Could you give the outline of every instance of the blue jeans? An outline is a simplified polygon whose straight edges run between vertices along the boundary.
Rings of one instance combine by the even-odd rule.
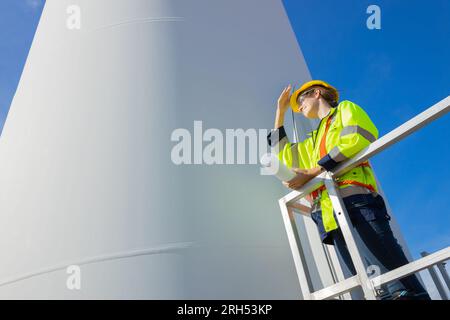
[[[356,195],[345,197],[343,200],[354,228],[365,245],[371,252],[374,257],[388,270],[393,270],[409,262],[391,229],[389,222],[389,218],[384,201],[380,195],[374,196],[370,195]],[[352,274],[356,276],[356,271],[354,267],[340,228],[330,232],[330,236],[337,250]],[[399,280],[401,284],[410,294],[419,295],[426,300],[431,299],[415,275],[410,275]]]

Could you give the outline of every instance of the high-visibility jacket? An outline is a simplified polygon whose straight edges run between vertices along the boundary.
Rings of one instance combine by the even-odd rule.
[[[268,141],[273,153],[277,154],[280,161],[290,168],[309,169],[320,166],[329,171],[336,167],[338,163],[347,160],[366,147],[378,138],[378,130],[364,110],[356,104],[345,99],[335,108],[331,108],[329,114],[321,120],[317,129],[310,133],[307,139],[299,143],[290,143],[283,127],[271,131],[268,137]],[[335,179],[340,189],[356,187],[359,191],[362,187],[372,192],[377,192],[376,181],[372,170],[368,162],[365,162]],[[322,213],[322,220],[326,232],[339,228],[333,213],[331,201],[325,188],[321,187],[312,194],[319,202]]]

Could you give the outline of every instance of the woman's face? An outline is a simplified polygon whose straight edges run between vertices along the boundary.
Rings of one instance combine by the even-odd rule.
[[[316,97],[316,93],[312,93],[300,98],[299,99],[299,109],[302,114],[307,118],[311,119],[316,118],[318,118],[318,113],[319,101]]]

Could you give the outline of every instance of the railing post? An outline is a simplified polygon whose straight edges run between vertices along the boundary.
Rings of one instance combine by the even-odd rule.
[[[356,238],[346,209],[342,199],[340,196],[331,173],[327,173],[325,180],[325,185],[331,200],[333,208],[346,244],[354,266],[365,297],[368,300],[376,300],[375,290],[366,272],[366,269],[361,256],[360,251],[357,246],[355,238]]]
[[[292,208],[288,207],[284,199],[283,198],[279,200],[280,208],[282,215],[290,246],[299,282],[300,287],[302,294],[304,300],[311,300],[311,293],[313,290],[313,286],[311,282],[305,255],[304,254],[295,219],[294,213]]]
[[[438,264],[437,263],[437,267],[441,273],[443,279],[446,284],[448,290],[450,290],[450,280],[449,276],[445,267],[445,263],[443,262]]]
[[[343,271],[338,257],[335,249],[334,246],[330,245],[322,244],[325,253],[328,261],[329,263],[329,267],[332,274],[333,275],[335,284],[345,280],[344,272]],[[347,293],[342,293],[341,298],[345,300],[350,300],[352,299],[351,295],[348,291]]]
[[[448,297],[446,291],[441,282],[436,271],[435,270],[433,265],[426,269],[428,270],[439,294],[442,300],[448,300]],[[428,256],[430,254],[427,252],[421,252],[421,256],[424,257]],[[444,274],[442,274],[443,276],[444,278]]]

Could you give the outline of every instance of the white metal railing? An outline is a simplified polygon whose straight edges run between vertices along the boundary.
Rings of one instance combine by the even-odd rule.
[[[334,178],[339,176],[403,139],[419,129],[450,111],[450,95],[439,102],[379,139],[360,152],[356,156],[337,166],[333,171],[325,172],[316,177],[299,189],[291,192],[279,200],[280,207],[296,269],[303,299],[328,299],[346,294],[347,300],[349,297],[347,293],[358,287],[362,289],[365,299],[376,300],[376,295],[375,287],[397,280],[450,259],[450,246],[427,256],[375,277],[369,278],[362,259],[360,246],[356,241],[356,236],[343,201],[339,194],[339,190],[336,186]],[[344,280],[342,274],[335,284],[314,292],[310,274],[296,224],[294,212],[309,216],[309,208],[297,201],[324,184],[328,191],[336,217],[356,271],[356,275]],[[336,264],[336,257],[332,263]]]

